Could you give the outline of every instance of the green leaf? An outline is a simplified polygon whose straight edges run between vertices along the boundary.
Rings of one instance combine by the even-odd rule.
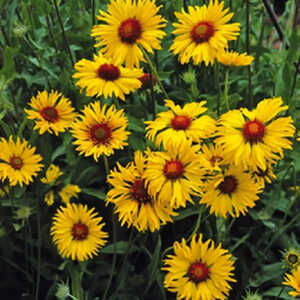
[[[3,53],[3,62],[4,62],[3,66],[0,71],[0,76],[3,75],[4,75],[7,81],[10,80],[12,80],[16,75],[14,58],[17,54],[19,51],[19,49],[18,48],[14,48],[7,46],[5,46]]]
[[[89,188],[84,188],[83,187],[82,192],[91,196],[93,196],[101,200],[105,200],[106,198],[106,194],[102,191],[97,189]]]
[[[127,250],[128,246],[128,242],[122,241],[118,241],[114,247],[114,245],[113,243],[108,245],[101,249],[101,253],[108,254],[112,254],[116,252],[118,254],[124,254]],[[137,247],[133,245],[131,245],[130,250],[130,252],[133,252],[137,250]]]

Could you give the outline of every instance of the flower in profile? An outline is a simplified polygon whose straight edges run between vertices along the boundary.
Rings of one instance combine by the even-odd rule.
[[[4,197],[9,194],[9,186],[7,183],[6,185],[0,184],[0,198]]]
[[[254,57],[250,55],[247,55],[247,53],[240,53],[233,51],[226,50],[222,51],[219,51],[217,54],[217,61],[226,66],[236,66],[234,67],[246,66],[250,65],[254,59]]]
[[[291,117],[276,117],[279,113],[288,109],[288,106],[282,106],[282,97],[265,99],[258,103],[257,108],[251,111],[247,109],[233,110],[226,113],[221,116],[219,121],[217,133],[218,136],[215,142],[221,144],[224,149],[224,155],[230,155],[235,165],[240,165],[245,169],[250,168],[255,169],[259,168],[263,171],[265,171],[269,163],[273,163],[277,160],[283,158],[283,149],[292,149],[292,144],[288,137],[293,137],[295,130],[293,125],[293,121]]]
[[[188,246],[185,239],[182,239],[181,243],[175,242],[173,246],[174,250],[174,255],[167,255],[162,270],[167,271],[164,281],[164,286],[171,292],[177,293],[177,299],[196,300],[220,299],[222,300],[227,299],[231,287],[229,283],[237,281],[233,278],[234,264],[232,256],[227,250],[222,248],[220,243],[217,248],[211,238],[205,242],[202,241],[202,233],[197,239],[195,233],[192,237],[190,246]]]
[[[84,261],[98,254],[100,248],[105,245],[108,234],[102,230],[102,229],[105,224],[101,222],[102,218],[96,213],[94,208],[90,209],[85,205],[79,204],[69,204],[66,206],[61,206],[57,211],[54,217],[50,232],[54,243],[57,245],[58,251],[63,258],[70,258],[73,260]]]
[[[229,213],[232,217],[239,217],[240,214],[245,215],[249,208],[255,207],[255,202],[259,199],[258,194],[262,192],[262,186],[254,182],[250,175],[238,167],[231,165],[228,169],[223,172],[225,173],[216,175],[207,181],[203,189],[204,191],[199,203],[208,205],[210,208],[210,213],[213,213],[217,216],[223,216],[225,219]]]
[[[294,290],[295,291],[290,291],[289,294],[294,297],[299,297],[300,295],[300,266],[299,266],[291,271],[291,274],[286,273],[284,279],[285,280],[282,284],[292,287]]]
[[[204,158],[210,163],[212,169],[210,170],[215,171],[221,171],[220,167],[226,165],[230,163],[229,159],[224,157],[223,152],[223,148],[219,145],[211,143],[209,144],[203,144],[201,148],[201,154],[202,152]]]
[[[193,202],[191,196],[195,195],[199,196],[203,185],[202,180],[206,171],[207,164],[198,153],[199,147],[198,145],[192,145],[190,140],[183,140],[183,142],[177,145],[171,144],[166,145],[166,152],[154,152],[148,151],[148,162],[144,176],[146,184],[148,185],[148,190],[152,195],[156,195],[160,201],[174,208],[185,207],[187,202]]]
[[[118,169],[112,170],[108,177],[108,182],[112,187],[107,194],[106,202],[115,204],[115,211],[119,216],[119,220],[122,226],[126,223],[128,227],[132,225],[137,228],[138,231],[144,231],[149,230],[152,232],[160,229],[160,226],[172,221],[171,216],[175,215],[171,207],[159,202],[155,196],[150,194],[145,183],[144,174],[147,161],[140,151],[136,151],[134,157],[134,163],[129,163],[126,167],[122,167],[118,162],[117,165]]]
[[[98,42],[94,47],[102,47],[101,50],[116,63],[125,63],[127,67],[131,68],[135,66],[139,67],[140,61],[145,61],[143,53],[139,47],[143,47],[147,52],[153,53],[153,49],[161,49],[160,40],[166,33],[160,29],[166,25],[165,19],[157,14],[160,7],[157,7],[154,0],[111,0],[106,12],[100,10],[97,19],[106,24],[97,25],[93,26],[91,34]]]
[[[3,138],[0,141],[0,177],[2,181],[8,178],[10,187],[19,184],[22,188],[23,184],[27,185],[33,181],[33,177],[36,177],[38,173],[44,165],[39,162],[43,159],[39,154],[34,154],[36,147],[31,147],[24,138],[22,142],[18,136],[15,143],[11,135],[8,141]]]
[[[74,143],[77,147],[76,149],[82,154],[89,156],[93,155],[94,159],[98,161],[99,156],[103,154],[109,156],[113,154],[115,150],[123,149],[128,144],[126,141],[130,132],[126,130],[128,121],[124,113],[123,109],[119,110],[112,104],[108,109],[106,104],[101,107],[99,101],[86,105],[82,111],[82,113],[79,117],[73,124],[71,131],[76,140]]]
[[[72,197],[78,198],[78,193],[82,192],[81,191],[80,187],[78,185],[68,184],[62,188],[58,193],[61,198],[62,202],[66,204],[69,204]]]
[[[39,134],[43,134],[46,132],[53,133],[56,135],[64,131],[71,126],[71,122],[72,123],[76,116],[76,112],[74,112],[75,109],[71,106],[71,101],[63,96],[62,93],[58,93],[57,91],[51,91],[48,95],[47,91],[38,92],[37,97],[32,97],[29,104],[32,109],[24,109],[27,115],[27,118],[35,121],[34,130],[39,130]]]
[[[125,95],[133,92],[140,87],[142,83],[138,78],[144,74],[141,69],[131,69],[123,67],[115,62],[115,60],[106,58],[102,53],[94,54],[93,61],[85,59],[82,59],[74,65],[77,72],[73,75],[73,78],[79,79],[76,84],[78,86],[82,89],[86,88],[86,95],[91,97],[96,96],[98,97],[102,95],[106,98],[116,96],[125,102]]]
[[[45,177],[41,178],[41,182],[45,184],[51,184],[55,183],[56,180],[62,175],[63,175],[63,172],[61,172],[59,167],[53,164],[51,164],[46,171]]]
[[[54,198],[55,194],[54,196],[54,190],[51,190],[49,191],[45,194],[44,199],[45,203],[49,206],[52,206],[54,203],[55,202]]]
[[[228,41],[235,40],[239,34],[240,28],[240,23],[227,24],[233,18],[233,13],[228,13],[228,8],[223,11],[224,3],[217,0],[210,0],[208,6],[204,5],[200,6],[188,6],[188,12],[185,12],[183,8],[181,12],[174,12],[180,23],[172,23],[175,28],[173,34],[177,35],[170,49],[175,55],[179,53],[179,60],[181,64],[188,63],[192,59],[194,64],[198,64],[204,62],[206,66],[211,63],[214,64],[218,51],[228,48]]]
[[[180,144],[185,140],[189,139],[194,142],[199,143],[202,139],[207,138],[214,132],[216,128],[214,119],[206,115],[201,115],[208,109],[204,106],[207,101],[202,101],[199,103],[194,102],[185,104],[182,109],[179,105],[175,105],[172,100],[165,100],[165,106],[170,109],[168,111],[159,113],[154,121],[145,121],[146,126],[146,137],[154,141],[154,139],[159,146],[161,144],[165,147],[171,143]]]

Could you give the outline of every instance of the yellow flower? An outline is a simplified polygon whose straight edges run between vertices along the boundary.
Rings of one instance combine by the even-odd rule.
[[[189,139],[194,142],[198,143],[203,139],[209,137],[216,128],[214,119],[206,115],[201,115],[208,109],[204,106],[207,101],[202,101],[199,103],[194,102],[186,104],[182,109],[179,105],[175,105],[172,100],[165,100],[165,106],[170,108],[168,111],[159,113],[154,121],[145,121],[146,126],[146,137],[154,141],[155,140],[158,145],[162,144],[165,148],[169,143],[181,144],[184,140]]]
[[[47,90],[42,92],[38,92],[37,96],[31,98],[31,102],[29,104],[32,108],[32,110],[28,109],[24,109],[27,115],[27,119],[35,120],[34,130],[39,130],[39,134],[43,134],[46,132],[53,133],[56,135],[64,131],[71,126],[71,124],[76,116],[74,109],[71,105],[71,101],[66,98],[60,93],[52,91],[48,94]]]
[[[52,206],[54,203],[54,190],[51,190],[45,194],[44,199],[45,203],[49,206]]]
[[[300,142],[300,132],[299,130],[297,134],[299,136],[295,139]]]
[[[131,68],[135,66],[139,67],[140,61],[145,61],[140,46],[144,48],[147,52],[153,53],[153,49],[161,49],[160,40],[166,33],[159,29],[164,27],[166,22],[160,15],[156,15],[160,7],[157,7],[154,0],[111,0],[106,13],[100,10],[97,19],[106,24],[96,25],[92,28],[91,34],[98,42],[94,47],[104,47],[100,49],[116,63],[125,63],[127,67]]]
[[[254,57],[249,55],[246,54],[248,53],[243,53],[241,54],[237,52],[233,51],[229,51],[223,50],[225,51],[219,51],[217,54],[217,60],[222,64],[226,66],[235,66],[237,67],[242,66],[246,66],[251,64],[254,59]]]
[[[98,213],[94,211],[94,208],[90,209],[85,205],[79,204],[69,204],[66,206],[61,206],[57,211],[53,219],[53,223],[50,232],[53,238],[53,242],[57,245],[58,251],[63,258],[70,258],[73,260],[84,261],[98,254],[100,248],[105,245],[108,234],[102,230],[102,229],[105,224],[101,222],[103,218],[98,216]]]
[[[229,159],[224,157],[223,152],[223,148],[219,145],[217,145],[212,143],[207,145],[205,144],[203,144],[201,148],[201,152],[203,155],[204,159],[206,159],[210,164],[213,171],[219,171],[222,169],[219,167],[229,164],[230,160]]]
[[[172,25],[176,28],[173,32],[173,34],[177,35],[173,43],[170,48],[175,55],[179,53],[179,60],[181,64],[188,63],[192,59],[194,64],[198,64],[204,62],[206,66],[210,63],[214,64],[217,54],[221,50],[228,47],[228,41],[235,40],[239,34],[241,24],[237,23],[227,24],[233,18],[233,13],[228,13],[228,8],[223,11],[224,3],[217,0],[210,0],[208,6],[204,5],[200,7],[198,6],[189,6],[188,11],[174,12],[179,22]]]
[[[132,225],[137,228],[138,231],[144,231],[149,230],[152,232],[160,229],[160,226],[172,221],[171,216],[175,215],[170,206],[167,206],[159,202],[155,196],[150,194],[145,183],[144,174],[147,161],[140,151],[136,151],[134,157],[134,163],[129,163],[126,167],[122,167],[118,162],[117,164],[118,170],[116,169],[111,172],[108,177],[108,182],[112,187],[107,195],[106,202],[115,204],[115,212],[119,214],[119,220],[122,226],[126,223],[128,227]]]
[[[177,208],[181,206],[185,207],[187,202],[193,202],[191,195],[199,195],[201,191],[202,182],[201,180],[207,170],[203,166],[207,166],[198,153],[199,147],[196,145],[192,146],[190,140],[183,140],[182,144],[176,145],[170,144],[166,145],[166,152],[152,152],[148,151],[148,164],[144,175],[148,190],[152,195],[156,195],[160,201],[174,208]]]
[[[284,279],[285,280],[282,284],[289,286],[295,289],[293,290],[295,291],[290,291],[289,294],[294,297],[299,297],[300,295],[300,266],[299,266],[295,269],[293,269],[291,274],[286,273]]]
[[[76,84],[82,89],[86,88],[86,95],[91,97],[96,96],[98,97],[102,95],[106,98],[115,96],[125,101],[125,95],[138,89],[142,84],[138,77],[143,75],[142,69],[131,69],[123,67],[115,62],[115,60],[104,57],[100,52],[98,55],[94,54],[94,61],[82,59],[74,65],[77,72],[72,77],[80,79]]]
[[[229,169],[224,171],[224,174],[219,174],[208,180],[204,188],[204,192],[200,201],[201,204],[207,204],[210,208],[210,213],[213,213],[217,216],[223,216],[225,219],[229,213],[232,217],[239,217],[240,213],[243,215],[248,211],[248,208],[254,207],[256,202],[259,198],[257,194],[262,193],[262,187],[252,179],[250,175],[239,168],[235,166],[230,166]]]
[[[0,198],[4,197],[5,196],[9,193],[9,185],[1,185],[0,190]]]
[[[103,154],[109,156],[113,154],[115,150],[123,149],[128,144],[126,141],[130,132],[126,131],[128,121],[124,113],[123,109],[117,111],[114,105],[110,105],[108,109],[106,104],[101,107],[99,101],[85,106],[79,119],[74,122],[73,127],[71,131],[76,140],[73,144],[78,145],[76,149],[86,156],[93,156],[96,161],[98,161],[99,156]]]
[[[58,193],[61,198],[61,199],[65,204],[69,204],[70,202],[70,198],[74,197],[77,198],[78,198],[78,195],[76,195],[82,191],[78,185],[68,184],[66,186],[61,189]]]
[[[221,144],[224,148],[224,155],[230,156],[236,165],[240,165],[246,170],[249,166],[253,169],[259,168],[263,171],[265,171],[269,163],[272,163],[279,159],[283,158],[283,149],[291,149],[292,142],[287,137],[293,137],[295,129],[293,125],[293,121],[291,117],[276,117],[279,113],[288,109],[288,106],[282,106],[282,100],[280,96],[276,98],[265,99],[258,103],[257,108],[251,111],[246,109],[234,110],[227,112],[220,117],[217,133],[219,137],[214,141],[218,144]]]
[[[222,248],[220,243],[217,248],[211,238],[205,242],[202,241],[202,233],[196,240],[196,234],[194,234],[189,247],[184,239],[180,242],[175,242],[173,246],[175,255],[168,255],[164,262],[164,267],[161,269],[168,272],[165,277],[164,282],[164,286],[171,292],[177,293],[177,299],[196,300],[206,300],[219,299],[223,300],[227,299],[231,287],[228,283],[237,281],[233,277],[233,273],[234,269],[232,256],[227,250]]]
[[[64,174],[61,172],[59,167],[54,165],[55,164],[51,164],[48,168],[46,172],[45,177],[41,178],[41,182],[45,184],[54,184],[58,177],[59,177]]]
[[[39,163],[43,158],[38,154],[34,154],[36,148],[30,146],[26,140],[21,141],[18,136],[16,142],[14,142],[12,136],[10,136],[8,141],[3,138],[1,139],[0,144],[1,151],[0,152],[0,177],[3,182],[7,178],[9,181],[9,185],[14,186],[18,184],[21,186],[26,185],[33,181],[33,177],[37,176],[37,173],[42,169],[43,165]]]

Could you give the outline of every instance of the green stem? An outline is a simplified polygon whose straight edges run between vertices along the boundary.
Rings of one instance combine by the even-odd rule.
[[[217,232],[217,241],[218,243],[223,242],[226,231],[226,220],[222,217],[218,217],[216,218]]]
[[[71,284],[72,294],[77,300],[83,300],[83,292],[81,284],[82,277],[83,273],[81,270],[80,265],[76,266],[73,263],[72,266],[70,268]]]
[[[228,97],[229,81],[229,68],[226,68],[225,75],[224,92],[224,97],[225,105],[228,112],[230,109],[229,101]]]
[[[56,0],[53,0],[53,1],[55,8],[57,17],[62,31],[63,38],[66,51],[70,58],[72,65],[74,65],[74,62],[70,47],[65,33],[63,24]]]
[[[217,105],[217,115],[219,118],[220,114],[220,109],[221,93],[221,89],[219,77],[219,64],[217,63],[216,62],[214,70],[215,72],[215,81],[218,88],[218,92]]]
[[[107,156],[103,155],[103,160],[105,169],[106,175],[109,175],[110,171],[109,164]]]
[[[164,95],[165,99],[169,99],[169,97],[160,80],[159,77],[157,70],[153,64],[149,56],[145,50],[141,47],[140,48],[143,53],[143,54],[145,57],[151,69],[152,73],[156,76],[158,83],[159,86]]]
[[[198,216],[195,227],[194,227],[193,231],[190,235],[187,240],[187,242],[191,241],[192,238],[194,234],[198,232],[201,222],[202,213],[204,209],[204,207],[200,207],[199,210]]]
[[[246,50],[247,54],[250,54],[250,25],[251,27],[250,20],[250,0],[246,0]],[[248,69],[248,104],[250,109],[252,109],[253,105],[252,88],[252,83],[251,68],[249,64]]]

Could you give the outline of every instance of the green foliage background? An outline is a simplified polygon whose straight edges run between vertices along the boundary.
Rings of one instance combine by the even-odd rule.
[[[47,0],[0,0],[0,136],[7,137],[12,135],[26,138],[42,156],[45,169],[52,163],[59,164],[64,172],[64,182],[76,184],[81,187],[80,201],[96,208],[104,218],[107,231],[112,232],[112,208],[105,206],[105,196],[108,189],[103,162],[80,156],[74,151],[71,134],[65,133],[57,137],[46,134],[41,137],[33,128],[33,123],[25,118],[24,108],[32,97],[42,90],[58,90],[72,101],[77,110],[93,100],[80,93],[72,77],[74,71],[73,64],[81,58],[91,58],[95,51],[93,39],[89,35],[95,21],[94,12],[100,9],[106,10],[107,1],[68,0],[57,2],[71,55],[64,39],[53,1]],[[292,245],[299,245],[299,192],[290,191],[289,187],[300,185],[298,177],[300,172],[299,145],[295,142],[293,151],[286,152],[285,158],[276,166],[277,181],[268,186],[255,207],[245,217],[220,223],[205,210],[201,220],[200,229],[204,236],[222,242],[223,247],[230,249],[236,258],[236,280],[229,299],[241,299],[247,289],[259,291],[265,299],[292,299],[288,294],[288,287],[277,297],[282,287],[283,275],[286,269],[281,261],[281,251]],[[58,205],[49,208],[43,200],[46,189],[37,178],[29,187],[14,187],[8,197],[0,198],[0,267],[0,290],[11,296],[10,299],[56,299],[57,284],[62,281],[69,282],[68,268],[72,267],[72,262],[61,259],[49,236],[50,221]],[[299,66],[300,26],[294,24],[299,6],[297,0],[287,2],[285,12],[278,19],[284,34],[282,45],[277,50],[278,36],[261,0],[250,0],[249,46],[247,42],[246,0],[224,1],[235,14],[234,21],[241,22],[241,37],[231,44],[231,48],[244,52],[248,47],[255,60],[251,67],[250,91],[248,68],[238,68],[230,73],[229,99],[232,108],[253,105],[265,98],[282,96],[295,122],[295,126],[300,130],[300,82],[296,71]],[[116,266],[106,299],[116,300],[161,299],[175,299],[175,295],[167,292],[163,286],[162,260],[175,240],[188,237],[194,229],[199,211],[199,205],[194,205],[181,210],[174,223],[163,227],[159,233],[138,233],[135,229],[117,228],[117,244],[112,243],[112,237],[97,257],[84,265],[83,287],[86,299],[101,299],[108,285],[114,252],[116,252]],[[206,1],[161,0],[156,3],[162,5],[160,12],[168,20],[167,35],[163,40],[163,50],[156,52],[152,58],[170,98],[179,104],[206,99],[210,115],[216,117],[225,111],[222,93],[224,78],[224,70],[222,66],[210,68],[203,66],[181,65],[168,49],[172,42],[172,23],[175,19],[174,11],[179,11],[185,4],[198,5]],[[143,150],[150,144],[144,137],[144,121],[154,118],[145,93],[136,93],[126,98],[126,103],[120,104],[128,115],[130,132],[129,147],[109,158],[109,163],[112,168],[118,160],[123,165],[133,158],[133,152],[138,149]],[[29,218],[19,218],[16,211],[24,206],[33,209]],[[163,94],[156,88],[157,113],[163,110]],[[189,76],[196,79],[189,82]],[[218,108],[218,97],[221,104]]]

